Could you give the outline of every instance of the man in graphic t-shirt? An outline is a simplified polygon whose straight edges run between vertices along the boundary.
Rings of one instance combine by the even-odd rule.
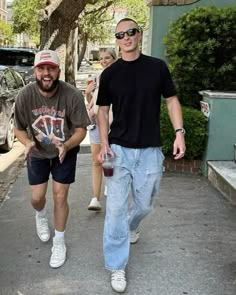
[[[17,97],[15,108],[15,134],[19,141],[25,145],[25,157],[27,161],[28,177],[31,195],[31,203],[36,213],[36,226],[37,234],[41,241],[46,242],[50,239],[50,231],[45,207],[46,203],[46,194],[50,173],[52,176],[52,186],[54,206],[54,222],[55,234],[53,238],[53,243],[52,252],[49,264],[53,268],[57,268],[63,265],[66,259],[66,246],[64,236],[69,210],[67,199],[70,184],[74,182],[75,177],[77,154],[79,151],[79,145],[86,136],[86,128],[90,123],[87,113],[82,94],[74,87],[69,84],[59,80],[60,72],[60,63],[56,51],[44,50],[37,53],[35,57],[34,68],[34,74],[36,81],[24,87]]]

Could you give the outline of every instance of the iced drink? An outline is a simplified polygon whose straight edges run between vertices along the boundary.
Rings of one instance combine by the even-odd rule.
[[[109,157],[110,158],[105,158],[104,162],[102,164],[104,175],[105,177],[109,177],[113,176],[114,167],[113,166],[113,159]]]

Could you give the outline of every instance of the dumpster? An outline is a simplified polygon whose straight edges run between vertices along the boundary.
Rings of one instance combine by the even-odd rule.
[[[204,175],[207,175],[207,161],[234,161],[235,157],[235,152],[234,147],[236,143],[236,92],[224,92],[204,90],[199,92],[203,98],[201,102],[201,109],[203,113],[207,118],[208,137],[205,150],[203,157],[203,162],[202,171]]]

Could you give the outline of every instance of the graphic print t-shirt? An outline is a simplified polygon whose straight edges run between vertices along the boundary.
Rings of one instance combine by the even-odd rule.
[[[24,88],[19,94],[16,101],[15,112],[15,126],[22,131],[27,129],[36,142],[36,146],[32,153],[33,156],[43,158],[53,158],[58,154],[58,150],[55,145],[57,143],[66,141],[73,133],[75,128],[85,127],[89,125],[90,123],[87,113],[82,94],[74,87],[64,82],[60,81],[59,86],[55,94],[49,98],[45,98],[39,91],[36,83],[33,83]]]

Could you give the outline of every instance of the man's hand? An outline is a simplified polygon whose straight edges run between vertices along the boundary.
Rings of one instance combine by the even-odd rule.
[[[62,163],[65,157],[68,150],[67,146],[63,143],[59,142],[60,143],[55,144],[59,152],[58,156],[60,163]]]
[[[184,134],[180,132],[177,132],[176,134],[176,138],[174,142],[173,149],[174,160],[175,158],[176,160],[184,157],[184,156],[186,149],[184,137]]]
[[[31,150],[35,145],[35,142],[31,141],[29,142],[25,145],[25,149],[24,160],[26,160]]]
[[[112,150],[109,146],[110,145],[104,145],[106,146],[102,146],[100,152],[98,154],[98,160],[101,164],[103,162],[106,156],[106,154],[112,156],[110,157],[114,158],[114,154]]]

